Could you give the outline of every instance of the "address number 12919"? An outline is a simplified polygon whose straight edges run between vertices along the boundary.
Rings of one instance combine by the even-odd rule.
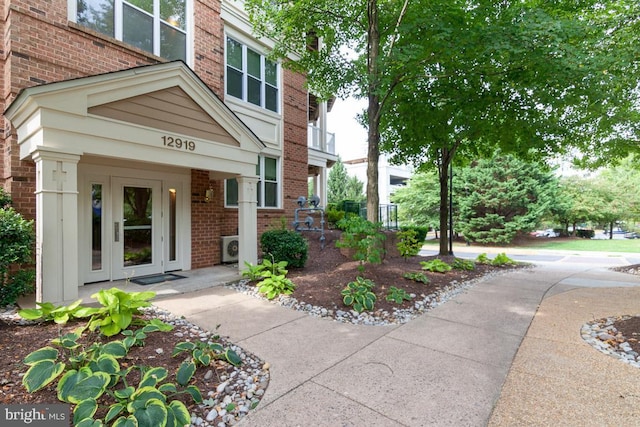
[[[180,138],[175,138],[171,136],[162,136],[163,145],[167,147],[171,147],[177,149],[182,149],[190,151],[195,151],[196,145],[194,141],[190,140],[184,140]]]

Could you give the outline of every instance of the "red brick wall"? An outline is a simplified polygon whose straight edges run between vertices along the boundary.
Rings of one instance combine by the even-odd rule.
[[[308,192],[308,165],[307,126],[307,93],[304,87],[304,77],[286,70],[284,75],[283,102],[284,106],[283,115],[288,118],[284,124],[284,150],[283,154],[284,172],[284,181],[283,190],[285,211],[290,224],[293,220],[293,213],[297,206],[296,202],[299,196],[306,196]]]
[[[4,111],[21,89],[37,85],[131,68],[161,62],[162,59],[67,21],[67,0],[5,0],[0,33],[1,40],[0,104]],[[296,197],[307,193],[307,97],[302,76],[285,71],[283,94],[284,133],[283,174],[283,210],[258,210],[258,233],[280,222],[280,218],[285,217],[288,226],[292,223]],[[209,181],[208,172],[193,170],[192,175],[192,267],[196,268],[220,263],[220,236],[238,234],[237,209],[225,209],[223,203],[223,181]],[[221,0],[195,0],[194,43],[194,71],[220,98],[224,98],[224,40],[223,23],[220,18]],[[35,166],[31,160],[20,161],[15,132],[3,116],[4,132],[0,133],[0,185],[11,193],[15,207],[29,218],[35,218]],[[203,203],[204,193],[210,184],[213,188],[215,196],[212,203]]]

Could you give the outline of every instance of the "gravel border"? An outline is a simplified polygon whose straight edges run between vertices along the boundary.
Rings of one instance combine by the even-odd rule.
[[[598,351],[613,357],[636,368],[640,368],[640,355],[632,349],[630,345],[618,330],[613,326],[615,322],[622,320],[626,320],[636,316],[625,315],[623,316],[609,317],[588,322],[581,327],[581,335],[584,340]]]
[[[305,312],[314,317],[324,318],[343,323],[377,326],[403,324],[444,303],[485,280],[513,271],[513,269],[498,270],[464,282],[453,281],[447,286],[429,295],[422,294],[418,296],[412,293],[413,307],[405,309],[395,309],[391,312],[381,310],[359,313],[354,310],[335,307],[331,309],[314,305],[300,301],[289,295],[281,295],[273,300],[269,300],[259,293],[255,285],[251,285],[249,280],[245,279],[225,286],[243,294],[278,305],[298,311]],[[531,268],[529,265],[521,268]]]

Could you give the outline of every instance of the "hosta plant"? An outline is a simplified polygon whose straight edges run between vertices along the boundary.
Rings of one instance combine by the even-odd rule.
[[[262,264],[265,268],[263,272],[259,275],[263,278],[257,285],[258,291],[266,296],[270,300],[282,294],[289,295],[295,290],[295,284],[289,279],[285,277],[288,272],[286,268],[288,262],[284,261],[276,262],[264,259]]]
[[[343,303],[347,306],[352,306],[355,311],[359,313],[363,311],[369,311],[373,310],[376,299],[376,295],[372,292],[372,288],[375,286],[374,282],[368,279],[358,276],[355,281],[349,282],[345,288],[340,292],[343,297]]]
[[[471,260],[467,260],[459,258],[456,258],[453,263],[452,265],[453,269],[470,271],[475,269],[475,263]]]
[[[23,319],[30,320],[53,321],[58,324],[65,324],[70,320],[75,317],[77,312],[81,309],[80,303],[81,305],[82,300],[78,300],[69,305],[63,306],[56,306],[50,302],[36,303],[37,308],[33,309],[20,309],[18,313]]]
[[[475,261],[480,264],[490,264],[491,262],[491,258],[490,260],[486,253],[482,253],[477,256]]]
[[[224,360],[233,365],[238,366],[243,362],[236,352],[229,348],[223,347],[220,343],[212,342],[205,342],[199,341],[197,342],[181,342],[176,345],[172,353],[172,358],[184,352],[190,353],[193,363],[198,365],[207,366],[214,360]]]
[[[492,265],[496,266],[513,265],[517,263],[512,259],[507,256],[506,253],[500,253],[496,255],[496,256],[491,262]]]
[[[411,295],[407,293],[404,289],[396,288],[398,287],[391,286],[385,298],[387,301],[394,302],[401,305],[405,301],[409,301],[412,299]]]
[[[428,278],[424,273],[420,272],[408,272],[403,274],[403,278],[410,280],[427,284],[430,282]]]
[[[433,272],[444,273],[449,271],[453,268],[449,264],[437,258],[429,261],[424,261],[420,262],[422,269]]]
[[[246,268],[241,272],[242,276],[247,278],[251,281],[255,281],[261,278],[264,271],[265,271],[266,267],[264,263],[259,264],[255,265],[247,261],[245,261]]]
[[[89,324],[89,330],[99,329],[102,334],[106,336],[113,336],[128,328],[132,324],[135,315],[141,315],[140,308],[147,307],[152,304],[148,301],[155,296],[155,292],[126,292],[116,288],[112,288],[108,290],[101,290],[90,297],[96,298],[102,306],[98,308],[88,307],[77,311],[75,315],[79,317],[91,317]]]
[[[188,361],[182,362],[176,374],[176,384],[166,381],[168,374],[167,368],[134,365],[123,369],[126,364],[119,361],[125,357],[131,347],[118,340],[104,343],[94,342],[85,349],[78,343],[81,333],[87,328],[81,327],[52,341],[58,346],[67,354],[66,358],[62,357],[58,349],[48,346],[35,351],[28,355],[23,362],[30,367],[23,379],[23,383],[29,392],[34,392],[53,382],[63,373],[57,384],[57,394],[60,401],[76,405],[73,411],[73,426],[95,426],[108,425],[131,426],[166,426],[175,427],[189,424],[190,416],[186,406],[180,401],[170,399],[175,395],[184,393],[189,394],[196,403],[202,402],[201,391],[195,386],[189,384],[196,370],[194,365]],[[98,401],[107,402],[108,410],[104,418],[95,418],[98,408]],[[136,387],[128,384],[127,378],[132,371],[139,372],[132,378],[140,378]],[[162,325],[148,324],[147,332],[165,329]],[[143,342],[142,336],[136,338]],[[68,364],[63,361],[68,359]]]
[[[165,382],[168,376],[168,370],[163,367],[132,367],[123,372],[121,387],[109,393],[116,402],[110,405],[104,419],[106,423],[113,421],[113,426],[121,426],[136,425],[177,427],[190,424],[190,416],[188,410],[184,404],[178,400],[168,401],[174,396],[180,393],[188,393],[196,403],[202,402],[202,397],[199,389],[195,385],[187,386],[196,370],[183,367],[187,365],[183,363],[176,374],[176,382],[185,388],[180,391],[175,383]],[[140,371],[140,381],[137,387],[130,386],[126,380],[127,375],[135,369]]]

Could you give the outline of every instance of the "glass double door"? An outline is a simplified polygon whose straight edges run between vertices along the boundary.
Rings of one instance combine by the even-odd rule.
[[[89,250],[81,255],[87,267],[84,276],[84,283],[131,278],[160,273],[181,268],[181,263],[178,252],[177,219],[177,186],[171,186],[158,180],[105,176],[96,178],[89,183],[91,206],[90,212],[86,217],[89,222],[81,239]],[[166,186],[166,195],[162,192]]]

